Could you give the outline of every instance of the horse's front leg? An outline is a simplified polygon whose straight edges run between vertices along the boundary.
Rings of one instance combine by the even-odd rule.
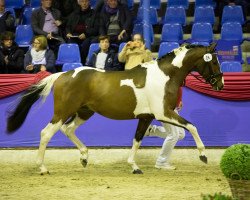
[[[62,125],[62,123],[60,120],[59,122],[52,124],[54,123],[49,123],[41,132],[41,137],[38,154],[37,163],[37,164],[40,169],[40,173],[41,175],[48,174],[50,173],[44,164],[44,157],[46,148],[48,143],[56,132],[59,130]]]
[[[141,118],[139,120],[136,132],[135,137],[133,141],[133,145],[131,151],[129,155],[128,162],[132,167],[133,171],[133,174],[141,174],[143,173],[137,165],[135,161],[135,156],[141,144],[142,138],[143,138],[146,131],[148,127],[152,120],[152,118]]]
[[[179,126],[184,128],[190,132],[194,139],[198,150],[199,150],[200,156],[200,160],[204,162],[205,163],[207,163],[207,158],[205,154],[205,147],[199,135],[196,127],[191,123],[186,120],[182,117],[180,116],[172,110],[168,110],[166,113],[166,116],[171,116],[171,118],[167,118],[163,120],[161,119],[159,119],[159,120]]]

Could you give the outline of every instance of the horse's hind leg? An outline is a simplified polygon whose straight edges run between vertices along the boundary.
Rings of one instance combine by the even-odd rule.
[[[79,150],[81,154],[81,159],[80,157],[81,164],[85,167],[86,167],[88,160],[88,151],[87,147],[83,144],[75,134],[75,130],[88,119],[95,113],[86,108],[81,108],[77,113],[69,122],[64,124],[61,128],[61,131],[76,145]]]
[[[50,173],[49,172],[44,164],[44,157],[46,148],[48,143],[55,133],[59,130],[62,125],[62,121],[60,120],[59,122],[53,123],[49,123],[41,132],[41,137],[38,154],[37,165],[39,166],[40,170],[40,174],[42,175],[48,173]]]
[[[141,174],[143,173],[137,165],[135,161],[135,156],[141,144],[141,142],[147,129],[149,125],[152,121],[152,118],[150,117],[148,118],[140,118],[138,124],[134,140],[133,141],[133,145],[128,159],[128,163],[132,166],[133,172],[133,174]]]

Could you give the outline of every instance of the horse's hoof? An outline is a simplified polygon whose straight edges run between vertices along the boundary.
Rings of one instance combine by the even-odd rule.
[[[85,168],[86,167],[88,162],[87,159],[80,159],[80,161],[83,167]]]
[[[47,171],[40,172],[40,175],[46,175],[46,174],[50,175],[50,172],[48,171]]]
[[[199,156],[200,160],[205,163],[207,164],[208,163],[207,158],[205,155],[201,155],[203,156]]]
[[[143,172],[139,169],[135,169],[137,170],[133,170],[133,174],[143,174]]]

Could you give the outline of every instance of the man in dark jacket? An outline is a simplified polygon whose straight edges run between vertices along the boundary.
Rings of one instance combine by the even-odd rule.
[[[3,74],[16,74],[21,73],[21,72],[23,68],[24,57],[24,53],[22,49],[20,49],[14,41],[14,33],[10,32],[4,32],[1,37],[0,56],[0,73]]]
[[[59,45],[64,42],[60,29],[62,24],[61,15],[60,11],[54,8],[52,8],[52,0],[41,0],[41,7],[37,9],[36,9],[32,12],[31,21],[32,28],[35,35],[43,35],[47,37],[49,46],[57,55]]]
[[[110,48],[110,40],[109,36],[100,36],[99,38],[99,42],[100,50],[94,52],[91,58],[88,63],[89,66],[94,67],[99,69],[103,69],[107,71],[123,71],[124,69],[123,65],[120,62],[119,64],[117,52]]]
[[[98,16],[96,12],[90,7],[90,1],[88,0],[78,0],[79,5],[80,5],[79,9],[78,9],[69,16],[66,28],[66,37],[68,38],[68,42],[71,43],[75,43],[79,44],[81,51],[81,63],[85,63],[91,41],[98,36]]]
[[[120,43],[129,41],[132,30],[132,19],[131,14],[128,8],[125,6],[121,4],[116,0],[107,0],[105,5],[103,7],[100,16],[100,30],[99,28],[100,35],[109,35],[110,37],[110,43],[115,44],[119,45]]]
[[[10,31],[14,32],[15,28],[15,20],[14,16],[9,12],[11,11],[6,11],[5,8],[5,2],[4,0],[0,0],[0,33],[2,33],[6,31]]]

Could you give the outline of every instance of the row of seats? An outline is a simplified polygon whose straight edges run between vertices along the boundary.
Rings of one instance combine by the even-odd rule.
[[[63,65],[62,70],[62,71],[66,71],[74,69],[78,67],[82,66],[82,64],[80,60],[80,53],[79,48],[77,44],[61,44],[59,48],[58,57],[56,63],[56,64],[60,64]],[[242,67],[240,62],[234,61],[225,61],[221,63],[221,68],[222,72],[242,72]],[[159,49],[158,58],[160,58],[164,55],[170,52],[174,49],[179,47],[179,44],[175,42],[162,42]],[[87,61],[86,65],[88,65],[88,61],[92,56],[95,51],[99,50],[99,44],[97,43],[92,43],[90,47],[88,54]],[[119,52],[120,52],[126,43],[122,43],[119,47]]]
[[[146,10],[149,14],[149,22],[145,23],[149,23],[153,25],[163,23],[163,24],[168,23],[178,23],[182,25],[183,26],[185,26],[187,22],[186,21],[187,17],[186,16],[186,12],[184,7],[167,7],[165,14],[162,20],[163,21],[159,21],[158,13],[156,8],[152,7],[149,8],[149,9],[141,7],[138,10],[136,22],[137,23],[145,22],[145,20],[146,20],[143,16],[143,12]],[[225,6],[223,9],[221,24],[223,24],[229,22],[237,22],[241,24],[241,25],[245,23],[243,12],[241,6]],[[210,23],[212,26],[215,22],[215,17],[214,8],[211,6],[205,6],[207,7],[201,6],[203,7],[196,7],[195,10],[194,15],[194,19],[193,23],[198,23],[203,22]]]
[[[13,8],[17,9],[21,8],[25,6],[25,0],[7,0],[6,3],[6,7],[9,8]],[[168,0],[168,6],[173,6],[171,7],[177,6],[181,6],[187,9],[189,5],[189,0]],[[196,0],[195,3],[195,5],[196,7],[201,6],[211,6],[215,7],[215,4],[213,0]],[[157,9],[160,9],[161,4],[161,0],[150,0],[150,6],[151,6]],[[40,5],[40,0],[30,0],[30,6],[33,7],[39,7]],[[127,0],[129,8],[132,8],[134,5],[134,0]],[[97,1],[98,0],[90,0],[91,6],[94,7]],[[140,1],[140,4],[142,4],[142,1]]]

